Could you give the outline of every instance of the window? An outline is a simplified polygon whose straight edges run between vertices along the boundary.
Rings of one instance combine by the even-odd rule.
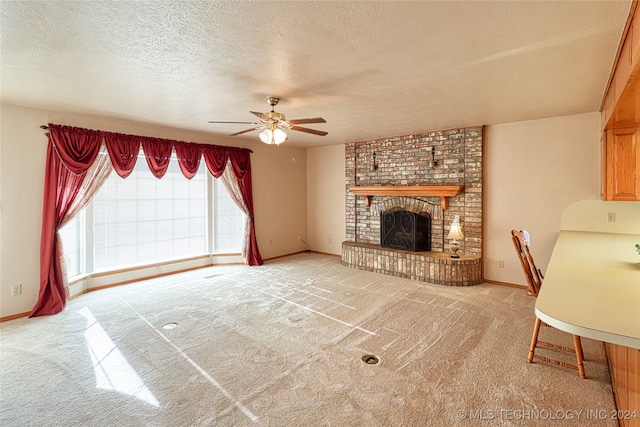
[[[237,253],[241,250],[245,216],[232,200],[221,180],[212,178],[203,163],[195,177],[189,180],[184,177],[174,156],[164,177],[158,180],[149,171],[144,156],[140,156],[132,173],[124,180],[113,172],[95,196],[85,213],[80,214],[61,230],[69,276],[97,270],[110,270],[137,264],[153,263],[214,252]],[[88,263],[81,256],[86,253],[88,258]],[[81,248],[86,240],[88,248]],[[209,237],[208,229],[213,231]]]
[[[212,198],[213,222],[214,252],[221,253],[225,253],[239,252],[242,245],[242,240],[244,233],[245,216],[232,199],[225,187],[221,179],[214,179],[213,183],[214,194]]]
[[[198,173],[193,179],[189,180],[184,177],[175,158],[171,161],[167,172],[162,179],[155,178],[149,171],[146,163],[142,157],[137,162],[133,172],[124,180],[113,172],[93,199],[94,221],[94,269],[99,270],[130,264],[136,264],[206,253],[206,182],[205,167],[201,167]]]
[[[63,243],[64,254],[67,271],[67,276],[73,276],[81,274],[84,270],[86,249],[85,242],[85,213],[84,210],[66,225],[60,229],[59,233]]]

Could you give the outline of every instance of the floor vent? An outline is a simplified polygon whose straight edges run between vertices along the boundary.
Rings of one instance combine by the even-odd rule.
[[[374,365],[379,363],[379,358],[373,355],[366,355],[362,357],[362,361],[366,363],[367,364]]]

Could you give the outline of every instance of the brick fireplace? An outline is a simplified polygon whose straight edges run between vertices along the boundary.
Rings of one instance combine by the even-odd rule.
[[[472,285],[482,282],[481,262],[482,248],[483,126],[477,126],[356,142],[346,143],[346,240],[343,244],[342,262],[347,266],[446,285]],[[409,252],[380,246],[380,213],[394,209],[401,209],[418,214],[425,213],[431,218],[431,251]],[[460,242],[462,256],[458,261],[449,257],[449,243],[445,238],[455,214],[459,216],[464,230],[464,240]],[[434,159],[436,164],[431,168]]]

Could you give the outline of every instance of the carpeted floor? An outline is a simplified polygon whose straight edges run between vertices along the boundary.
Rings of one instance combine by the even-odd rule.
[[[544,363],[525,363],[534,319],[534,300],[524,290],[487,284],[464,288],[438,286],[345,268],[336,257],[306,253],[271,261],[260,267],[220,266],[92,292],[70,301],[66,309],[58,315],[31,319],[24,318],[0,324],[0,426],[469,426],[485,425],[528,426],[538,425],[617,426],[607,415],[615,408],[604,350],[601,342],[583,339],[587,380],[581,380],[575,371]],[[571,345],[571,336],[547,327],[541,333]],[[365,354],[379,357],[377,365],[363,362]]]

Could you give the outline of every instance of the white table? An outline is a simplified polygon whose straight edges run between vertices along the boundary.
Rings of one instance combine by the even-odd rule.
[[[634,249],[635,244],[640,243],[640,234],[625,234],[562,230],[557,240],[535,306],[536,315],[543,321],[552,326],[575,335],[633,348],[640,349],[640,257]]]

